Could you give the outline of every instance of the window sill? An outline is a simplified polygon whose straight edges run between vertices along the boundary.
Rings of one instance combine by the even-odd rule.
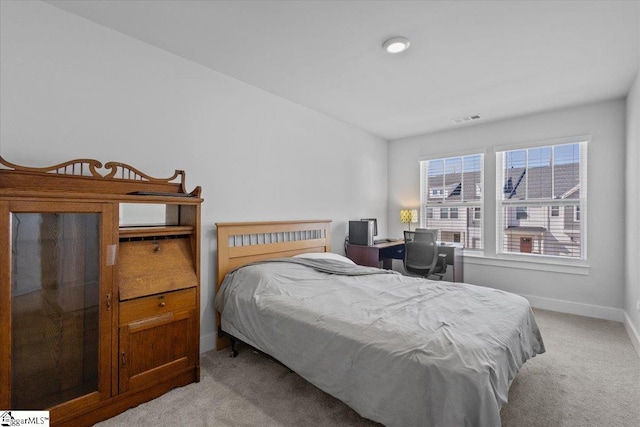
[[[568,261],[545,258],[525,259],[521,256],[513,255],[500,255],[488,256],[480,251],[464,251],[464,264],[470,264],[497,267],[520,269],[580,275],[589,275],[589,265],[583,261]]]

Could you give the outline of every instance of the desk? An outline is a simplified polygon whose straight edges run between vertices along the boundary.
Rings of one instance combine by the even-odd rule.
[[[379,243],[371,246],[346,244],[346,255],[357,264],[366,266],[379,267],[382,260],[383,269],[392,269],[392,259],[398,259],[403,260],[405,249],[403,240],[394,240],[396,241]],[[452,244],[438,245],[438,252],[446,254],[446,261],[452,272],[452,282],[463,282],[463,263],[462,259],[463,247]]]

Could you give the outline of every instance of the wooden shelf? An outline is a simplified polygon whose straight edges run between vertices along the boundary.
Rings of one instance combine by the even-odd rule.
[[[122,238],[149,237],[157,236],[182,235],[190,235],[194,233],[194,227],[190,226],[134,226],[130,227],[119,227],[119,237]]]

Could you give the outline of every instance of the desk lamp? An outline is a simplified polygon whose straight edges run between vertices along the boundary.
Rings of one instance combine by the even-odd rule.
[[[407,223],[408,225],[408,229],[410,232],[411,228],[411,223],[417,223],[418,221],[418,211],[415,209],[404,209],[400,211],[400,219],[402,223]]]

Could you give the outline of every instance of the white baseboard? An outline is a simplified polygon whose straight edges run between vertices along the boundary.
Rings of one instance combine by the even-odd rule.
[[[200,338],[200,353],[204,353],[215,348],[216,346],[216,333],[211,333],[206,335],[202,335]]]
[[[529,301],[532,307],[553,311],[584,316],[613,321],[623,322],[624,318],[624,312],[622,309],[586,304],[548,298],[526,295],[521,295]]]
[[[623,309],[619,309],[607,307],[579,303],[527,295],[520,295],[528,299],[532,307],[553,311],[590,317],[607,320],[622,322],[634,347],[640,357],[640,335]]]
[[[638,329],[637,331],[626,312],[624,312],[624,325],[630,338],[632,343],[636,350],[640,357],[640,335]]]

